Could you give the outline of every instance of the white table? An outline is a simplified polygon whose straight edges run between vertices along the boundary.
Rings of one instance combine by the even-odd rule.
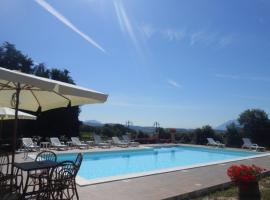
[[[51,145],[50,146],[50,142],[41,142],[40,144],[41,148],[45,149],[49,149]]]

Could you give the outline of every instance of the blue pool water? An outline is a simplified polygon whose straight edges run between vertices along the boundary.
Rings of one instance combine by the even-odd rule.
[[[146,149],[122,151],[110,152],[98,152],[84,153],[84,156],[82,164],[78,174],[82,178],[91,180],[101,178],[144,172],[150,172],[156,170],[160,170],[168,168],[183,167],[198,164],[205,164],[211,162],[220,161],[256,155],[259,153],[244,151],[236,151],[223,149],[209,148],[175,146],[175,147],[157,147]],[[75,160],[77,154],[62,154],[58,156],[58,161],[67,160]]]

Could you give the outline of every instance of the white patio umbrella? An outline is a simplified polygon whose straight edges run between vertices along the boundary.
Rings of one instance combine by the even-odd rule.
[[[2,133],[3,120],[14,120],[15,118],[15,110],[7,107],[0,107],[0,122],[1,120],[0,125],[1,123],[0,128],[0,139],[2,135]],[[29,114],[24,112],[18,111],[18,119],[35,120],[36,120],[36,116]]]
[[[11,108],[5,107],[0,107],[0,120],[11,120],[15,118],[15,110]],[[19,119],[35,120],[36,118],[36,116],[29,114],[24,112],[18,111],[18,119]]]
[[[74,85],[62,82],[27,74],[21,72],[9,70],[4,68],[0,68],[0,106],[11,107],[15,109],[15,118],[12,147],[13,145],[12,154],[12,163],[14,163],[14,157],[16,142],[17,125],[18,113],[18,109],[33,111],[44,111],[56,108],[81,105],[86,104],[100,103],[104,103],[107,99],[108,95],[92,90],[91,90]]]

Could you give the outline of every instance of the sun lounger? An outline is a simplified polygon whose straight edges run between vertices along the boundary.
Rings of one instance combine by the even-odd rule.
[[[242,138],[243,142],[242,148],[255,149],[253,150],[260,151],[264,151],[265,149],[265,148],[254,143],[253,144],[249,138]]]
[[[24,154],[23,158],[26,159],[27,159],[28,155],[28,152],[35,151],[40,151],[40,146],[39,146],[34,142],[33,142],[32,138],[22,138],[22,145],[24,153]]]
[[[68,146],[61,143],[57,137],[52,137],[51,139],[50,137],[51,145],[52,147],[57,149],[58,150],[67,150],[68,148]]]
[[[120,141],[121,140],[117,137],[112,137],[113,144],[119,147],[121,147],[125,148],[129,146],[129,143]]]
[[[104,148],[110,148],[111,146],[111,144],[103,141],[99,135],[94,134],[93,136],[95,144],[96,145],[99,147]]]
[[[32,138],[22,138],[23,148],[27,149],[31,151],[38,151],[40,150],[40,146],[39,146],[34,142],[33,142]]]
[[[207,145],[212,146],[220,147],[224,147],[226,146],[218,141],[216,141],[212,138],[207,138],[208,143],[207,144]]]
[[[84,148],[88,148],[89,146],[88,145],[81,142],[78,137],[71,137],[72,145],[76,146],[74,147]]]
[[[129,135],[123,135],[122,137],[124,142],[128,143],[129,145],[134,147],[135,146],[139,146],[139,144],[141,143],[137,142],[130,140],[131,139],[127,136]]]

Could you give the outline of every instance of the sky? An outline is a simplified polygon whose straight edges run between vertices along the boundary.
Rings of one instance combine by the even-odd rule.
[[[231,119],[237,119],[240,113],[247,109],[260,108],[270,113],[270,1],[264,0],[240,0],[236,1],[214,0],[104,0],[0,0],[0,43],[7,41],[16,45],[16,48],[33,58],[35,63],[44,63],[49,67],[55,67],[69,70],[76,84],[105,93],[109,95],[108,101],[104,104],[86,105],[81,107],[80,120],[97,120],[104,123],[119,123],[124,124],[129,120],[135,125],[152,126],[156,120],[163,127],[196,128],[208,124],[215,127]]]

